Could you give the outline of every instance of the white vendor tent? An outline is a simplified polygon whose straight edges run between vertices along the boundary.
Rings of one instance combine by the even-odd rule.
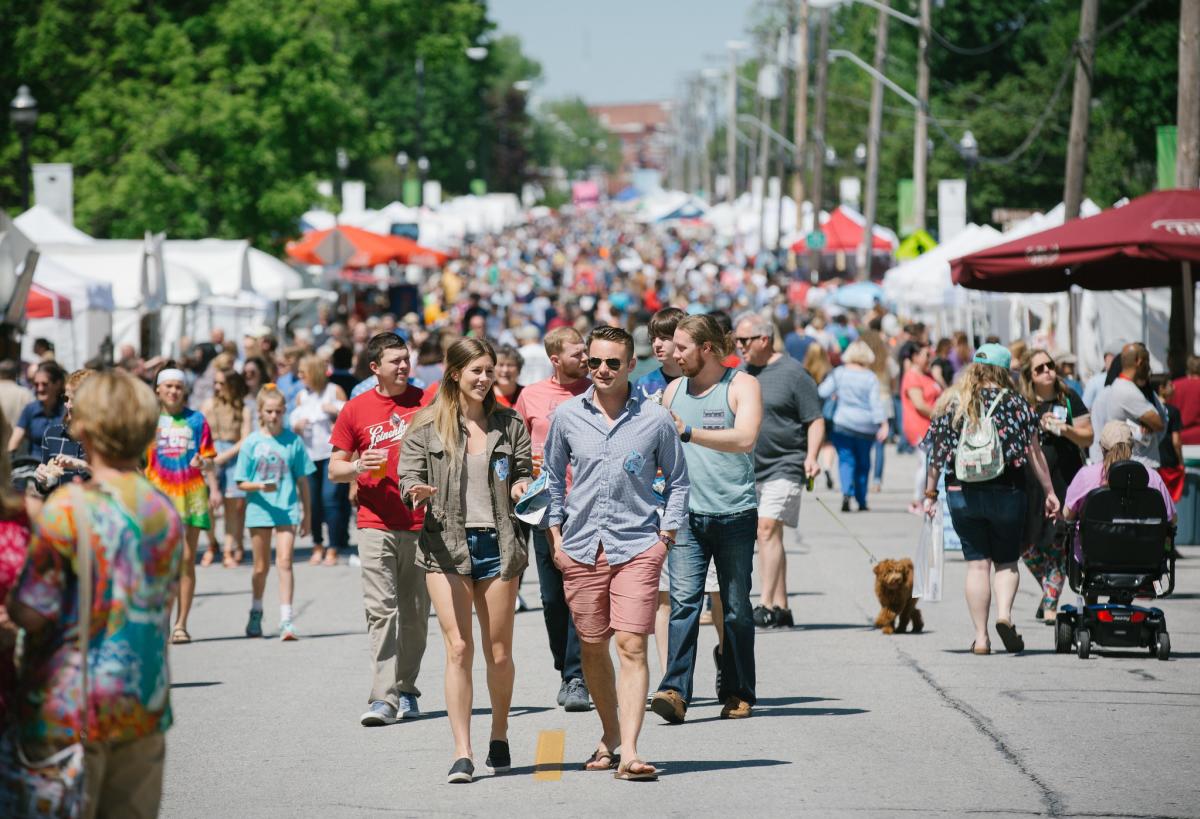
[[[28,319],[23,340],[23,355],[32,359],[32,344],[34,339],[41,337],[51,340],[55,345],[57,359],[68,370],[78,369],[98,352],[105,338],[112,333],[114,305],[111,283],[85,277],[58,263],[53,257],[42,254],[34,271],[34,282],[63,295],[71,301],[72,315],[70,319],[54,318]]]
[[[55,213],[44,205],[35,205],[14,219],[14,223],[35,243],[89,244],[97,240],[62,219]]]

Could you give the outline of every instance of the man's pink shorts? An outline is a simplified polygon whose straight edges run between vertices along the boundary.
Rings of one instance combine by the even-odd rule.
[[[666,554],[665,546],[660,542],[630,561],[614,566],[609,566],[602,545],[593,566],[575,561],[560,550],[556,552],[556,562],[563,575],[564,592],[580,639],[587,642],[602,642],[617,631],[648,635],[654,632],[659,577]]]

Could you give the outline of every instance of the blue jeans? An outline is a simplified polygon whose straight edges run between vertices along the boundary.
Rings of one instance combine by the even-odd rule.
[[[706,515],[690,513],[688,534],[669,551],[668,558],[671,586],[667,670],[657,690],[676,690],[687,704],[691,701],[704,582],[710,559],[715,564],[724,616],[724,645],[720,656],[721,688],[718,698],[723,702],[733,694],[752,705],[756,700],[756,679],[754,649],[755,630],[750,599],[751,578],[758,517],[756,509],[727,515]]]
[[[885,442],[875,441],[872,454],[873,468],[873,476],[875,484],[881,484],[884,470],[885,452]]]
[[[873,436],[835,428],[830,438],[837,451],[839,462],[839,477],[842,495],[846,497],[854,496],[860,506],[866,506],[872,447],[875,442]]]
[[[894,433],[896,437],[897,452],[900,454],[909,454],[915,451],[915,448],[909,444],[903,432],[903,425],[902,402],[900,395],[893,396],[894,417]]]
[[[312,535],[315,547],[324,545],[323,524],[328,528],[329,538],[329,545],[336,553],[346,553],[349,549],[348,529],[350,517],[349,484],[340,484],[330,481],[328,477],[329,459],[315,462],[316,470],[308,476],[310,490],[311,520]]]
[[[544,619],[555,668],[561,675],[561,679],[583,678],[580,655],[580,646],[574,623],[569,610],[564,592],[561,572],[553,562],[551,549],[545,531],[537,529],[533,531],[533,543]]]

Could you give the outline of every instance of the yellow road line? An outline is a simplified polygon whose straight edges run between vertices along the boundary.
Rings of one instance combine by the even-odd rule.
[[[540,781],[560,781],[562,777],[562,764],[564,759],[565,745],[565,731],[559,730],[544,730],[539,733],[535,761],[534,779]]]

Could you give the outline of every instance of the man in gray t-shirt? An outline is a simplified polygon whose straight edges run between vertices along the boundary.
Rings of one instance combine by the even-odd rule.
[[[758,557],[762,588],[759,605],[754,609],[754,619],[758,626],[792,627],[794,620],[788,604],[786,586],[786,562],[782,532],[783,526],[797,527],[803,484],[819,472],[816,457],[825,434],[821,400],[814,381],[799,363],[789,356],[774,349],[774,330],[767,318],[754,313],[748,313],[740,317],[735,329],[735,337],[745,362],[744,370],[759,379],[763,403],[763,418],[754,453],[756,489],[758,497]]]
[[[1136,427],[1134,434],[1133,459],[1155,468],[1159,467],[1159,443],[1165,429],[1163,409],[1147,398],[1140,387],[1148,383],[1150,372],[1149,355],[1145,346],[1139,343],[1125,345],[1121,353],[1121,373],[1117,379],[1101,391],[1091,412],[1093,428],[1099,430],[1108,422],[1114,420],[1124,421]],[[1093,462],[1100,462],[1103,458],[1098,434],[1090,450],[1090,457]]]

